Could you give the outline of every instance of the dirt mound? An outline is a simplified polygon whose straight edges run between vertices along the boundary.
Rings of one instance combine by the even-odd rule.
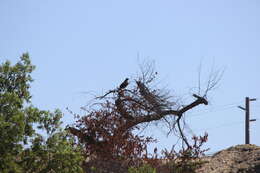
[[[238,145],[219,152],[210,157],[207,158],[208,163],[204,164],[201,168],[196,171],[199,173],[260,173],[260,147],[255,145],[248,144],[246,145]]]

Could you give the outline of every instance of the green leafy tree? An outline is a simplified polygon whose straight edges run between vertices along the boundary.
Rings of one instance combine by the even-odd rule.
[[[30,73],[36,68],[30,62],[28,54],[24,54],[21,58],[21,61],[11,67],[11,63],[7,61],[0,66],[0,142],[0,168],[1,172],[6,172],[11,171],[16,172],[20,170],[17,165],[18,155],[22,151],[23,147],[22,143],[27,144],[29,138],[34,134],[33,123],[38,121],[42,113],[37,109],[32,106],[24,107],[25,103],[29,104],[30,102],[31,96],[29,92],[30,84],[32,80]]]
[[[27,172],[33,173],[40,172],[44,173],[53,172],[82,172],[81,165],[83,159],[79,147],[74,146],[74,138],[67,134],[68,133],[60,128],[61,123],[62,113],[58,110],[52,113],[48,111],[42,111],[32,105],[31,100],[31,96],[29,91],[31,82],[33,81],[31,74],[36,67],[32,65],[28,54],[24,54],[20,57],[20,61],[13,65],[8,61],[4,62],[0,65],[0,172],[6,173]],[[41,134],[37,133],[37,129],[41,131]]]
[[[53,113],[48,113],[47,118],[41,119],[41,124],[37,127],[45,130],[47,137],[44,138],[41,134],[36,134],[34,138],[31,139],[31,147],[24,150],[21,155],[21,164],[24,170],[28,173],[47,173],[51,172],[60,173],[69,173],[73,172],[78,173],[83,172],[82,168],[82,164],[83,158],[81,152],[81,147],[74,145],[75,143],[74,138],[69,134],[65,131],[60,128],[61,120],[62,116],[61,111],[57,110]]]

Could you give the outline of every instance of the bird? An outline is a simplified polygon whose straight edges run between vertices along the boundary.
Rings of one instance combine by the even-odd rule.
[[[123,89],[126,88],[129,83],[128,82],[129,79],[127,78],[120,84],[119,89]]]
[[[156,154],[158,149],[157,148],[156,146],[154,149],[154,153]]]

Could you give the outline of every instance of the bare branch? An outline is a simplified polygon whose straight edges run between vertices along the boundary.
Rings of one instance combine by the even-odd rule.
[[[92,145],[93,144],[105,143],[114,147],[106,148],[111,155],[113,155],[115,150],[120,153],[127,151],[122,150],[122,146],[131,148],[131,152],[134,152],[132,145],[128,144],[129,140],[137,140],[141,144],[144,140],[132,134],[133,129],[139,129],[140,125],[148,125],[152,122],[164,122],[169,129],[169,133],[174,132],[178,132],[178,135],[184,144],[188,147],[190,147],[189,142],[184,133],[185,125],[181,129],[181,120],[183,120],[183,115],[190,110],[200,105],[209,105],[206,97],[207,93],[216,87],[220,80],[223,74],[219,72],[215,73],[212,71],[207,82],[205,92],[203,96],[200,95],[201,90],[201,86],[200,78],[201,70],[199,70],[199,94],[193,94],[194,101],[184,106],[180,107],[180,100],[172,100],[172,95],[164,90],[156,88],[153,84],[157,74],[154,69],[154,63],[147,63],[145,68],[141,68],[141,75],[131,82],[129,82],[127,78],[115,89],[109,91],[103,95],[95,98],[97,102],[95,108],[89,111],[87,115],[78,121],[79,125],[74,129],[70,129],[72,134],[73,133],[85,142],[86,149],[102,155],[104,154]],[[87,137],[87,141],[84,139]],[[115,141],[121,141],[118,143]]]
[[[215,89],[220,82],[220,81],[222,78],[224,74],[225,69],[215,70],[214,69],[212,66],[210,73],[209,72],[209,76],[207,82],[206,89],[205,89],[203,97],[206,97],[209,92]]]

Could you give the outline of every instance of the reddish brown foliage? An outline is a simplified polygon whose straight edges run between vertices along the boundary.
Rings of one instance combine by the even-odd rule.
[[[199,137],[195,136],[192,138],[193,144],[188,147],[183,147],[180,151],[176,151],[174,145],[171,151],[166,150],[162,151],[162,155],[160,158],[157,152],[153,152],[155,153],[149,158],[145,158],[144,161],[153,167],[157,169],[157,173],[170,173],[174,172],[183,173],[192,173],[204,163],[201,159],[201,158],[208,149],[202,149],[203,144],[207,141],[208,135],[207,133],[203,136],[199,136]]]
[[[110,102],[106,102],[105,104],[101,104],[99,111],[94,111],[87,115],[77,121],[77,128],[69,127],[71,133],[78,137],[80,142],[85,145],[85,151],[87,156],[94,156],[100,159],[109,160],[125,160],[132,161],[137,158],[141,158],[146,150],[146,144],[153,141],[153,138],[140,136],[133,134],[133,130],[138,129],[138,126],[134,126],[126,130],[120,130],[121,125],[125,123],[126,119],[121,116],[118,112],[117,108]]]
[[[184,107],[179,107],[175,102],[171,102],[167,95],[162,94],[161,90],[156,89],[152,89],[148,86],[152,79],[150,80],[139,80],[135,81],[133,86],[128,89],[128,80],[125,80],[116,90],[111,90],[103,96],[96,98],[97,103],[93,104],[86,115],[79,119],[74,127],[69,127],[70,132],[74,135],[78,137],[79,142],[84,145],[86,157],[90,158],[91,161],[96,160],[101,161],[112,161],[115,163],[121,162],[128,166],[137,166],[141,164],[142,158],[147,158],[147,144],[154,141],[151,137],[145,137],[136,135],[132,132],[135,130],[139,130],[140,125],[154,121],[165,120],[168,124],[167,116],[174,117],[170,125],[174,129],[176,123],[182,139],[191,150],[197,152],[196,150],[197,142],[192,147],[188,142],[180,128],[180,120],[183,114],[187,111],[198,105],[203,104],[207,105],[207,101],[205,98],[195,95],[196,100]],[[195,142],[201,139],[194,138]],[[93,164],[97,164],[99,162],[92,162]]]

